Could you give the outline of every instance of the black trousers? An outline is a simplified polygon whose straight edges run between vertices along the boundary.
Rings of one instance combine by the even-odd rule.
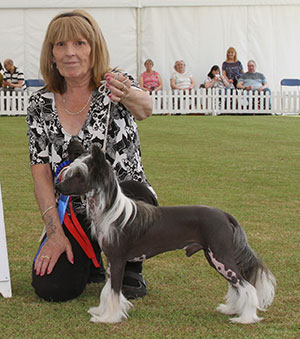
[[[74,257],[74,265],[67,260],[66,253],[63,253],[58,260],[51,274],[42,276],[35,274],[34,265],[32,267],[32,285],[37,295],[47,301],[66,301],[74,298],[80,295],[84,290],[90,275],[95,268],[91,260],[86,255],[76,240],[68,230],[63,223],[64,231],[71,244]],[[153,205],[158,205],[157,200],[153,193],[143,184],[136,181],[127,181],[120,184],[124,194],[134,200],[141,200]],[[90,224],[85,215],[76,214],[77,218],[86,234],[90,239],[99,262],[101,258],[101,252],[98,243],[95,239],[91,239],[90,228]],[[142,263],[137,262],[133,263],[127,263],[125,270],[134,271],[132,272],[140,273],[142,269]]]

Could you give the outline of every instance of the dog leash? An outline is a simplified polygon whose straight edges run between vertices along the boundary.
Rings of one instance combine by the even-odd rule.
[[[108,107],[106,120],[105,127],[104,139],[102,149],[104,153],[106,153],[107,143],[108,134],[109,124],[111,113],[112,107],[115,105],[109,97],[108,95],[109,91],[107,87],[106,86],[106,80],[101,81],[102,85],[99,87],[98,92],[104,91],[103,92],[103,93],[105,96],[104,101],[108,100]]]
[[[82,228],[74,212],[71,202],[71,196],[66,196],[61,194],[58,205],[58,213],[62,224],[62,221],[73,236],[77,241],[81,247],[88,257],[88,258],[92,259],[93,263],[96,268],[101,267],[97,259],[93,248],[90,241],[85,233]],[[105,128],[104,140],[102,150],[106,152],[108,132],[110,116],[111,111],[113,102],[108,98],[109,102],[106,121]],[[63,171],[70,163],[68,160],[68,163],[64,162],[60,165],[63,165],[62,167],[57,169],[56,174],[57,180],[59,180]],[[99,87],[99,91],[102,89],[106,90],[106,81],[103,81],[103,86]],[[66,212],[67,206],[69,204],[71,219]],[[62,164],[66,163],[65,165]]]

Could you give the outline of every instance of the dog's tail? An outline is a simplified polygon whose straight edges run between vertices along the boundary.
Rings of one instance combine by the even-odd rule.
[[[243,278],[256,287],[259,305],[260,309],[264,309],[271,305],[274,298],[275,292],[276,281],[273,275],[269,269],[263,264],[262,260],[258,254],[251,248],[247,240],[246,234],[243,229],[238,223],[234,217],[228,214],[227,215],[230,222],[233,227],[233,238],[234,258],[237,265]]]

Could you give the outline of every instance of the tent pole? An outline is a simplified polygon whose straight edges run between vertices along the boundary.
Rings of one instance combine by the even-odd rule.
[[[141,1],[139,0],[138,2],[138,6],[136,9],[136,14],[137,12],[136,19],[137,21],[136,25],[137,29],[137,38],[136,36],[137,42],[136,40],[137,46],[136,65],[137,66],[136,68],[137,72],[136,77],[137,81],[141,72],[141,63],[142,53],[141,49],[142,43],[142,25],[141,21],[142,9]]]

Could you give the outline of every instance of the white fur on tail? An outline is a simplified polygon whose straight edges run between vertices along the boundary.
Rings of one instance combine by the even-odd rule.
[[[257,273],[256,281],[255,286],[256,287],[259,304],[260,309],[264,309],[271,305],[273,301],[275,294],[275,290],[276,282],[275,278],[269,270],[265,269],[263,270],[259,270]]]
[[[102,290],[100,298],[100,303],[98,307],[90,308],[88,312],[92,315],[91,320],[92,322],[115,323],[120,322],[128,317],[128,312],[131,307],[133,307],[132,303],[127,300],[121,291],[119,295],[112,290],[111,286],[111,282],[109,278]]]

